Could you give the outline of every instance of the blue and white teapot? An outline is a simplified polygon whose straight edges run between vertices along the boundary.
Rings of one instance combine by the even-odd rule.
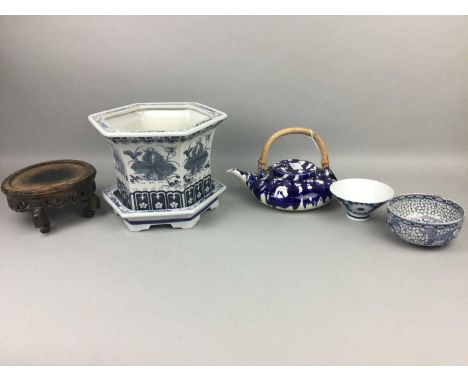
[[[310,129],[299,127],[289,127],[275,132],[266,142],[261,152],[257,174],[245,172],[237,169],[227,170],[241,179],[261,202],[268,206],[282,210],[299,211],[318,208],[330,202],[333,197],[329,187],[337,179],[329,167],[328,155],[325,144],[319,134]],[[321,168],[306,160],[293,159],[280,161],[267,168],[267,157],[271,146],[276,139],[289,134],[303,134],[312,138],[316,143],[321,153]]]

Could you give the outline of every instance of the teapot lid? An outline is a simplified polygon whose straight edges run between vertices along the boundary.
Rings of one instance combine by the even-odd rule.
[[[307,179],[315,176],[317,171],[316,165],[306,160],[292,159],[288,159],[286,160],[282,160],[272,165],[271,167],[273,171],[274,175],[285,179],[292,180]]]

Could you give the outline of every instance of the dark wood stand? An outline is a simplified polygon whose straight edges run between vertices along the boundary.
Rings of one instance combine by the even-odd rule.
[[[95,183],[96,170],[92,165],[86,162],[75,160],[58,160],[36,164],[22,169],[10,175],[2,182],[1,189],[6,195],[9,207],[16,212],[31,212],[34,225],[43,233],[50,232],[50,223],[47,217],[47,211],[51,208],[61,208],[81,203],[86,203],[81,214],[88,219],[94,215],[94,210],[100,208],[100,199],[95,193],[96,188]]]

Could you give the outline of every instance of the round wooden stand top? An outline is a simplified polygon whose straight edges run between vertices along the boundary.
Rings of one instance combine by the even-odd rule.
[[[95,168],[89,163],[77,160],[56,160],[36,164],[17,171],[9,176],[2,182],[1,189],[6,195],[27,196],[34,196],[38,197],[49,194],[73,189],[79,185],[88,182],[94,178],[96,174]]]
[[[6,195],[9,207],[16,212],[31,212],[34,224],[43,233],[49,232],[51,228],[47,215],[48,208],[61,208],[81,203],[86,203],[81,215],[88,218],[94,216],[94,209],[99,208],[100,203],[99,199],[95,194],[95,180],[96,170],[91,164],[76,160],[56,160],[36,164],[22,169],[10,175],[2,182],[1,189]]]

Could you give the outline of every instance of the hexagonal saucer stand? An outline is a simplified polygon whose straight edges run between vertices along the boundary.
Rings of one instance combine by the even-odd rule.
[[[117,184],[103,191],[103,196],[109,205],[113,208],[114,212],[120,216],[129,230],[134,232],[138,231],[147,230],[152,226],[157,225],[170,225],[174,228],[188,229],[194,227],[200,219],[201,214],[209,210],[213,210],[219,206],[218,196],[226,190],[226,186],[213,179],[213,188],[211,193],[190,207],[169,210],[155,211],[134,211],[124,206],[120,199],[117,186]]]

